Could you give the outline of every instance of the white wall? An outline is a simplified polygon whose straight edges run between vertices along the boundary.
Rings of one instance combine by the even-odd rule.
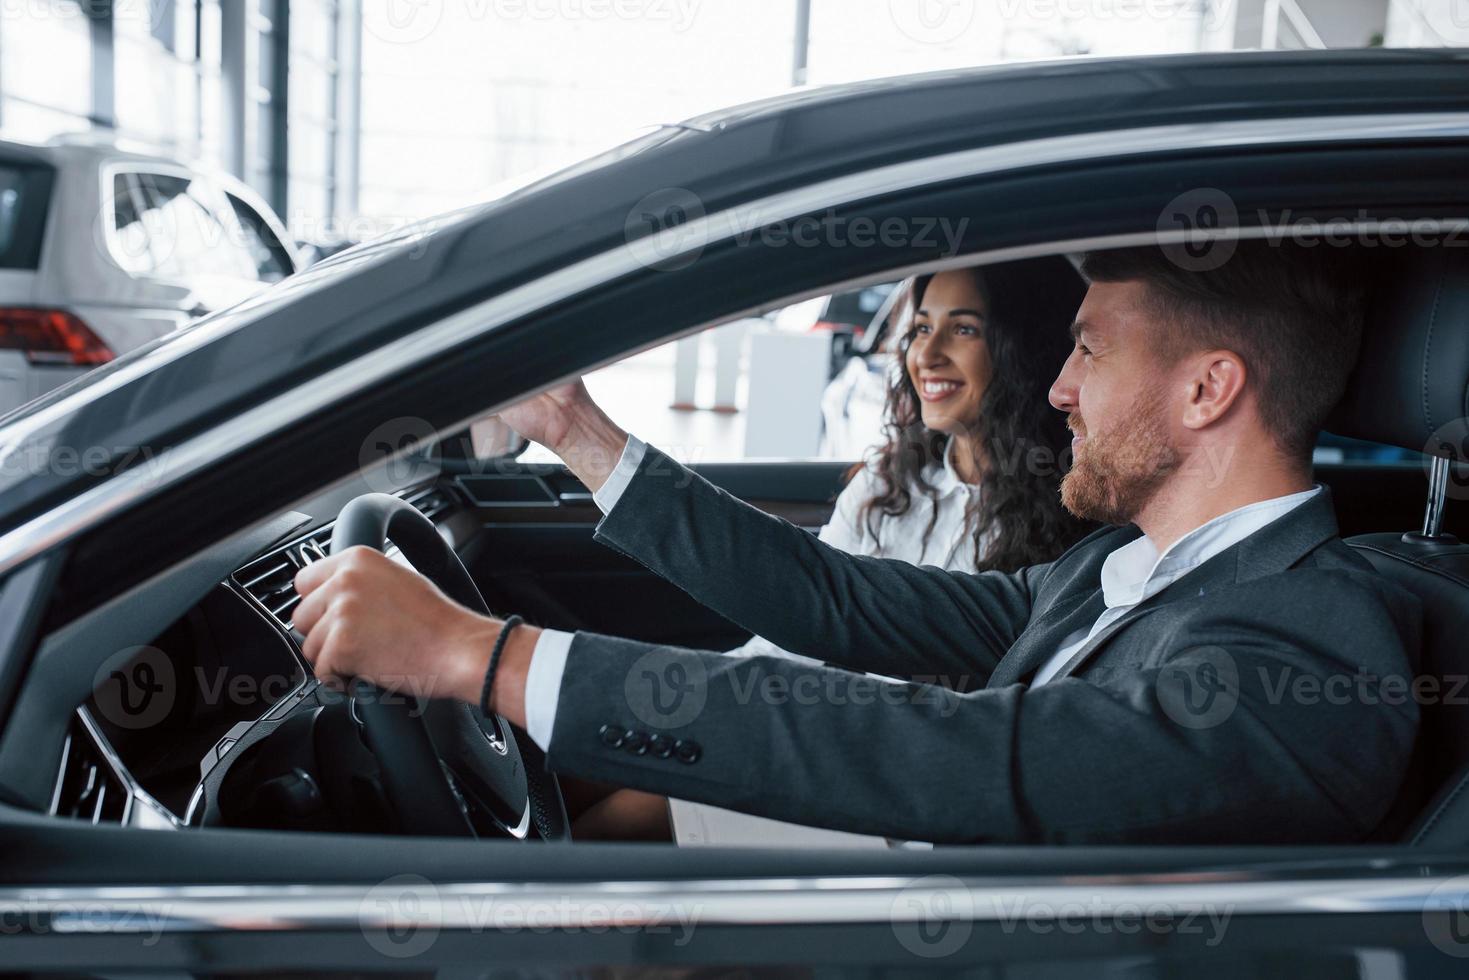
[[[1386,43],[1391,46],[1414,47],[1428,47],[1469,45],[1469,0],[1393,0],[1388,19]]]
[[[779,91],[790,83],[795,8],[786,0],[620,0],[596,5],[574,0],[419,0],[417,19],[388,22],[381,4],[364,7],[361,210],[389,218],[431,215],[478,199],[494,184],[533,170],[573,160],[635,134],[639,127],[681,120],[696,113]]]

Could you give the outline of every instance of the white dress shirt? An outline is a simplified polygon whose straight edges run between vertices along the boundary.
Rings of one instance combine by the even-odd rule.
[[[1090,628],[1076,631],[1036,673],[1032,687],[1050,681],[1088,640],[1142,602],[1166,588],[1189,571],[1274,521],[1322,491],[1319,485],[1310,490],[1250,504],[1215,518],[1185,534],[1160,554],[1146,534],[1115,550],[1105,561],[1100,575],[1106,609]],[[543,750],[549,751],[563,674],[574,634],[549,629],[542,632],[532,656],[525,688],[527,732]],[[594,501],[603,514],[611,513],[646,454],[646,444],[631,435],[619,462],[601,488],[594,493]],[[955,542],[955,536],[941,538],[936,530],[932,540]]]
[[[1188,572],[1264,527],[1320,492],[1319,485],[1310,490],[1253,503],[1214,518],[1180,537],[1160,555],[1151,539],[1144,535],[1115,550],[1104,560],[1100,577],[1106,609],[1090,628],[1076,630],[1034,675],[1031,685],[1038,686],[1052,679],[1086,643],[1137,605],[1161,591]]]

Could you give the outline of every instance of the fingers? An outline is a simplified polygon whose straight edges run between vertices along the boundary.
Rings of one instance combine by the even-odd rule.
[[[327,598],[322,591],[312,596],[310,600],[305,600],[297,609],[293,617],[293,626],[306,636],[302,646],[302,652],[308,662],[315,666],[319,658],[327,637],[328,628],[320,622],[324,613]],[[303,615],[301,610],[306,601],[316,601],[319,607],[308,623]]]
[[[333,664],[323,662],[324,654],[341,646],[339,634],[340,617],[331,614],[349,600],[353,581],[359,580],[364,569],[372,569],[379,561],[391,567],[392,562],[376,550],[362,546],[357,546],[307,565],[298,572],[294,581],[297,592],[303,597],[292,614],[292,625],[306,637],[301,651],[322,681],[340,682]]]
[[[423,680],[433,682],[466,659],[451,641],[479,628],[483,618],[451,601],[426,578],[374,550],[357,546],[303,568],[295,579],[301,598],[292,615],[292,625],[304,635],[300,650],[319,680],[335,687],[355,677],[394,689]],[[485,645],[478,633],[461,646],[476,649]],[[453,650],[453,656],[445,658],[444,649]]]
[[[360,546],[332,555],[307,565],[298,571],[294,579],[294,586],[301,599],[292,615],[292,625],[302,633],[309,636],[313,628],[317,624],[336,590],[331,585],[335,576],[348,563],[362,560],[354,552],[371,551]]]
[[[307,565],[298,571],[294,579],[295,588],[299,595],[305,597],[325,583],[350,553],[357,549],[348,549],[344,552],[336,553]]]
[[[333,592],[330,587],[325,587],[326,581],[311,587],[308,591],[301,588],[298,575],[297,590],[303,597],[294,610],[292,616],[292,626],[303,634],[309,636],[325,612]]]

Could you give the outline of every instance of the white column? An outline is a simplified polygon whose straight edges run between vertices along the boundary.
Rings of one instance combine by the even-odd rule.
[[[746,436],[745,455],[749,458],[816,458],[819,453],[822,428],[821,400],[827,384],[830,366],[831,334],[825,331],[816,333],[756,332],[751,341],[749,398],[746,413]]]
[[[743,344],[747,326],[745,321],[735,321],[712,331],[715,356],[715,381],[714,412],[737,413],[737,390],[740,373]]]
[[[700,347],[702,340],[702,334],[696,334],[679,339],[676,344],[675,357],[675,387],[672,407],[677,410],[692,410],[696,408],[696,400]]]

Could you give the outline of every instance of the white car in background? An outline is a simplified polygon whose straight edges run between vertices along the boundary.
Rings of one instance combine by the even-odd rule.
[[[232,177],[102,143],[63,139],[39,145],[0,140],[0,415],[199,316],[243,300],[302,268],[282,222],[254,192]]]
[[[860,304],[853,301],[857,293],[840,294],[829,299],[826,308],[839,307],[847,309],[849,322],[861,319],[861,329],[833,333],[833,376],[823,394],[821,405],[823,420],[822,457],[845,460],[864,460],[870,450],[883,443],[887,394],[893,372],[901,368],[893,339],[907,329],[908,312],[897,309],[904,297],[897,283],[868,288]],[[904,319],[894,331],[894,316]]]

